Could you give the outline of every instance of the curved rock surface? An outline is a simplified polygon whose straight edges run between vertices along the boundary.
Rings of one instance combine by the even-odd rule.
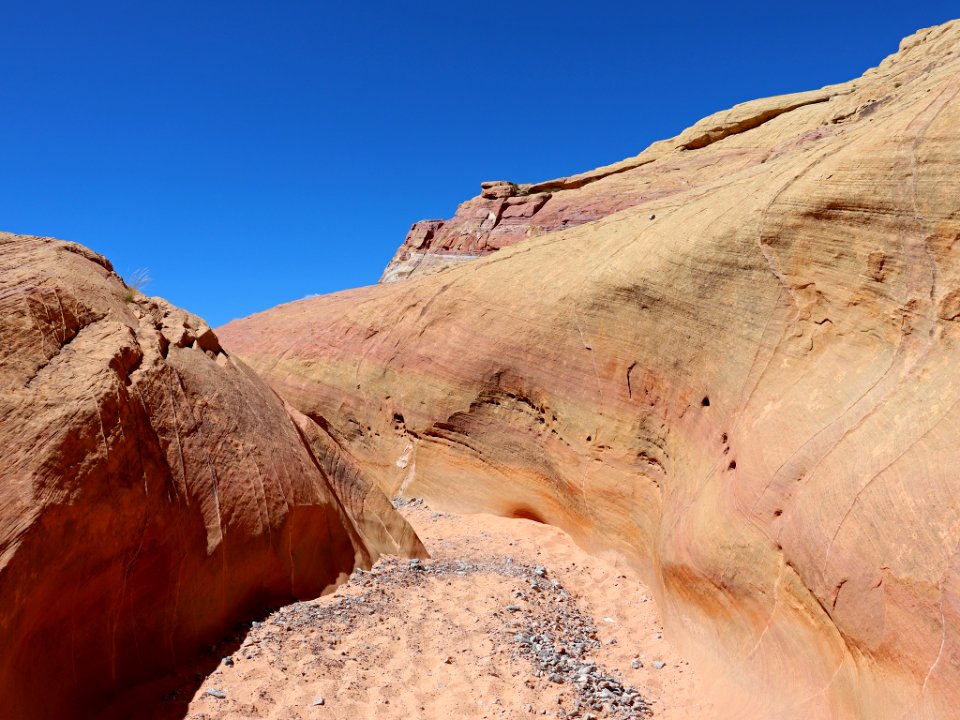
[[[282,401],[251,370],[223,350],[214,332],[197,318],[157,298],[146,298],[125,287],[106,259],[81,246],[45,238],[0,234],[0,478],[0,714],[7,718],[88,717],[119,691],[168,671],[249,614],[297,598],[312,598],[346,577],[356,565],[368,566],[383,552],[423,555],[422,547],[410,527],[324,431]]]
[[[746,103],[715,116],[617,166],[523,190],[551,195],[531,217],[511,216],[510,228],[534,222],[551,231],[539,238],[518,230],[495,254],[407,280],[284,305],[224,327],[223,339],[305,414],[332,418],[331,431],[389,491],[425,497],[440,508],[529,517],[562,526],[586,546],[622,555],[646,570],[673,638],[721,682],[727,715],[754,718],[954,719],[960,698],[960,326],[960,25],[957,21],[907,37],[899,52],[855,81],[810,93]],[[505,209],[520,189],[500,182],[466,204],[451,223],[421,230],[399,253],[461,251],[447,242],[495,204],[506,234]]]
[[[750,165],[765,162],[771,154],[792,150],[777,143],[777,138],[790,136],[767,133],[756,147],[742,140],[728,143],[707,153],[679,154],[675,151],[700,149],[733,135],[738,135],[805,106],[827,103],[821,118],[828,126],[844,124],[869,115],[891,96],[882,93],[886,86],[872,85],[868,93],[862,84],[871,80],[869,72],[859,83],[848,83],[812,91],[748,102],[706,118],[673,139],[656,143],[635,157],[574,176],[532,184],[519,184],[506,181],[481,182],[481,194],[459,205],[454,218],[419,221],[413,225],[380,279],[384,283],[432,273],[484,256],[531,238],[590,222],[631,207],[657,204],[671,196],[682,198],[699,187],[706,187]],[[887,76],[895,83],[901,83],[922,68],[915,66],[910,69],[899,67]],[[794,142],[803,143],[822,138],[793,135]],[[920,63],[920,54],[912,53],[909,64]],[[918,41],[924,30],[904,42]],[[818,124],[809,123],[808,128],[813,133]],[[944,53],[950,41],[944,42]]]

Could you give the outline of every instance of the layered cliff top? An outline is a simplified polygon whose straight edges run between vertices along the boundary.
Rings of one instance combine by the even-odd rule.
[[[800,150],[783,146],[784,138],[801,145],[841,137],[884,105],[911,94],[911,82],[931,69],[925,64],[932,58],[947,60],[957,41],[956,22],[923,30],[903,40],[898,51],[857,80],[816,90],[746,102],[703,119],[674,138],[657,142],[633,158],[572,176],[531,184],[496,181],[482,182],[480,195],[461,204],[453,218],[446,220],[424,220],[414,224],[381,278],[382,283],[436,271],[489,254],[532,237],[587,223],[628,208],[660,205],[667,197],[681,199],[687,194],[770,160],[771,156]]]

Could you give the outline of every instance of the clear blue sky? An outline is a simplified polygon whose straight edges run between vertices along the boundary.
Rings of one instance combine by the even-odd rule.
[[[0,118],[0,229],[77,240],[109,256],[122,275],[146,266],[154,279],[148,289],[219,324],[285,301],[375,282],[414,220],[448,216],[487,179],[534,181],[574,173],[636,154],[652,141],[672,135],[710,112],[756,97],[806,89],[851,79],[895,50],[901,37],[960,13],[955,2],[932,0],[890,3],[624,2],[275,2],[262,1],[66,2],[0,0],[3,53],[0,78],[4,106]]]

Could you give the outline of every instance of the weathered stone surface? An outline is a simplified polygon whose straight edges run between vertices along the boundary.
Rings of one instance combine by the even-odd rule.
[[[423,553],[411,529],[325,432],[283,402],[250,369],[221,349],[215,333],[203,321],[156,298],[145,298],[126,288],[105,259],[81,246],[44,238],[0,234],[0,617],[0,713],[5,718],[87,717],[118,691],[172,669],[248,614],[296,598],[314,597],[349,574],[357,564],[367,566],[382,552]]]
[[[789,121],[775,124],[776,129],[807,120],[808,136],[793,135],[793,143],[805,145],[837,134],[831,126],[866,118],[892,99],[892,95],[867,92],[895,90],[871,83],[880,72],[902,85],[920,71],[919,54],[904,46],[901,56],[911,67],[893,67],[893,61],[857,81],[810,91],[747,102],[709,116],[670,140],[655,143],[635,157],[578,175],[531,184],[516,184],[505,181],[482,182],[480,195],[460,205],[455,215],[427,241],[409,235],[385,270],[380,282],[391,282],[443,270],[483,256],[527,239],[589,222],[632,207],[655,204],[670,196],[684,196],[699,187],[706,187],[746,167],[767,161],[772,154],[800,149],[777,144],[789,132],[750,133],[750,138],[764,144],[755,147],[740,141],[728,142],[711,152],[682,155],[675,150],[699,150],[734,135],[739,135],[791,113]],[[511,207],[485,228],[478,228],[472,221],[479,207],[484,214],[497,200],[523,201],[527,196],[553,192],[555,197],[542,212],[543,203],[521,209]],[[804,108],[822,104],[821,113],[795,113]]]
[[[518,189],[516,185],[508,181],[486,181],[481,184],[481,196],[486,199],[502,199],[511,197],[517,194]]]
[[[419,221],[413,225],[406,239],[405,243],[414,249],[421,249],[434,238],[436,234],[444,224],[444,220],[426,220]]]
[[[709,118],[621,164],[517,191],[553,193],[531,217],[504,218],[504,198],[470,199],[443,227],[420,258],[496,254],[430,275],[293,303],[226,326],[219,335],[302,411],[331,418],[331,431],[389,491],[407,492],[454,511],[484,510],[558,524],[588,547],[622,556],[645,570],[666,616],[667,628],[703,670],[713,667],[722,701],[703,709],[704,717],[953,719],[960,700],[960,379],[960,22],[910,36],[895,54],[857,80],[820,91],[747,103]],[[491,228],[479,228],[491,213],[501,219]]]

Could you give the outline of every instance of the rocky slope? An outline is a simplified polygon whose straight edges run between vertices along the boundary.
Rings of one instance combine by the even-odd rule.
[[[323,430],[283,402],[253,372],[222,349],[214,332],[197,318],[156,298],[144,298],[125,286],[106,259],[78,245],[44,238],[0,234],[0,496],[0,701],[4,718],[89,717],[118,691],[172,670],[250,613],[298,598],[312,598],[346,577],[356,565],[369,566],[383,552],[423,555],[423,549],[411,528]]]
[[[683,197],[747,167],[768,161],[771,155],[790,151],[777,143],[777,135],[768,134],[755,145],[743,141],[729,142],[706,153],[679,153],[675,151],[699,150],[733,135],[744,133],[805,106],[828,103],[818,119],[827,126],[846,124],[871,115],[881,103],[890,101],[889,84],[864,86],[870,79],[865,76],[861,81],[741,104],[702,120],[674,139],[656,143],[634,158],[576,175],[533,184],[519,184],[508,181],[483,181],[479,195],[461,204],[453,218],[424,220],[414,224],[380,279],[385,283],[435,272],[484,256],[527,239],[588,223],[628,208],[656,204],[669,197]],[[812,137],[793,135],[789,140],[801,144],[833,134],[813,123],[807,125]],[[912,68],[897,67],[887,78],[898,87],[921,68],[916,65]],[[909,64],[923,62],[915,52]],[[855,102],[843,102],[842,97],[850,95]]]
[[[907,37],[899,52],[854,81],[815,92],[747,103],[717,115],[613,168],[516,192],[499,184],[463,207],[454,222],[409,238],[400,255],[478,254],[472,240],[456,248],[443,238],[480,237],[470,229],[488,205],[511,244],[489,256],[411,279],[284,305],[222,328],[223,340],[308,416],[330,418],[330,429],[389,490],[422,495],[441,508],[533,518],[562,526],[587,548],[619,554],[642,568],[661,605],[668,634],[727,688],[722,714],[756,718],[951,718],[960,704],[960,493],[955,467],[960,459],[960,324],[960,22]],[[552,193],[531,216],[505,215],[511,198]],[[550,232],[534,238],[523,223],[533,223]]]
[[[656,143],[634,158],[574,176],[533,184],[518,184],[507,181],[482,182],[480,195],[461,204],[450,220],[425,220],[415,223],[381,277],[381,282],[390,282],[435,272],[484,256],[527,239],[592,222],[622,210],[644,205],[661,204],[666,198],[684,196],[750,166],[766,162],[772,154],[789,150],[770,141],[756,146],[742,142],[729,142],[706,153],[679,153],[675,151],[698,150],[733,135],[744,133],[788,113],[806,106],[833,102],[822,119],[827,125],[843,124],[860,115],[869,115],[876,107],[870,93],[855,96],[860,101],[853,105],[839,99],[855,93],[856,87],[850,84],[745,103],[705,119],[672,140]],[[811,128],[812,137],[795,137],[792,141],[802,143],[821,139],[828,133]]]

